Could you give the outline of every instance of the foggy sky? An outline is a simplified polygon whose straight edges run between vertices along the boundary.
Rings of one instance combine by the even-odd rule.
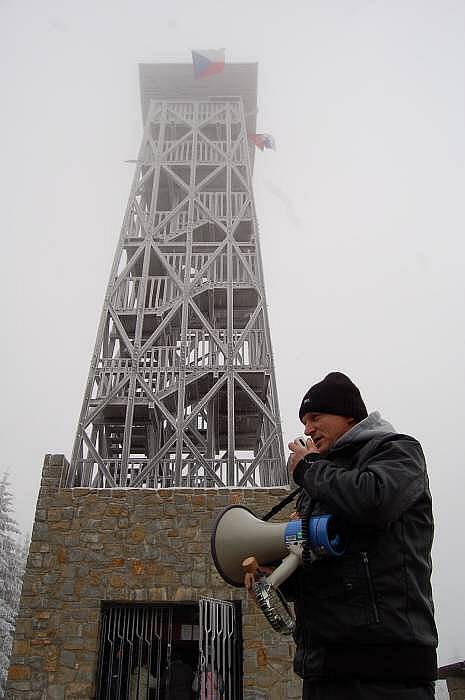
[[[70,454],[109,272],[135,167],[123,162],[136,157],[142,132],[137,63],[155,61],[190,62],[190,48],[226,48],[227,62],[259,62],[258,130],[274,134],[278,151],[256,152],[254,179],[270,321],[285,442],[301,432],[297,412],[303,393],[330,370],[346,371],[359,386],[370,410],[377,409],[400,430],[420,438],[427,456],[436,521],[434,585],[442,664],[465,658],[463,537],[465,387],[463,206],[465,146],[464,46],[465,4],[451,0],[357,0],[302,0],[291,5],[280,2],[146,1],[82,2],[0,0],[0,132],[3,259],[1,281],[2,348],[1,467],[10,471],[21,528],[31,529],[44,453]]]

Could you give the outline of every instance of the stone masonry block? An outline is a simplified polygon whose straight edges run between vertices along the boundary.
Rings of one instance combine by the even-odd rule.
[[[26,665],[11,665],[8,674],[8,678],[13,681],[18,681],[29,680],[31,676],[31,669]]]
[[[65,696],[65,689],[64,685],[51,684],[53,685],[48,685],[47,692],[47,700],[64,700]]]

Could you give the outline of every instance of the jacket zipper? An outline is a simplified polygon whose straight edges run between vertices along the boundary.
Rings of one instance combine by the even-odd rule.
[[[378,607],[376,601],[373,583],[370,570],[367,552],[363,551],[365,552],[361,552],[361,557],[364,567],[368,585],[372,608],[376,624],[380,622]]]

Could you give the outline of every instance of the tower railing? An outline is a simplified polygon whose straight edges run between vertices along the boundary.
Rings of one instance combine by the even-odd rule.
[[[110,395],[134,370],[153,391],[163,391],[166,387],[168,378],[170,384],[176,379],[182,364],[188,372],[199,370],[226,371],[227,365],[227,355],[218,343],[227,341],[224,331],[219,330],[214,339],[207,331],[199,329],[190,329],[187,333],[188,343],[182,355],[180,346],[157,346],[136,361],[129,358],[99,358],[94,374],[95,384],[94,399],[102,399]],[[271,359],[267,348],[264,330],[251,330],[241,342],[242,331],[235,331],[234,338],[236,351],[234,355],[233,367],[243,370],[271,370]],[[119,396],[125,396],[129,390],[127,386],[122,386]],[[144,396],[140,387],[135,390],[137,395]],[[146,396],[146,401],[150,402],[150,397]]]
[[[162,143],[154,142],[161,154],[162,161],[174,164],[182,164],[190,162],[193,156],[193,151],[194,147],[191,141],[183,141],[180,143],[174,140],[167,140]],[[211,141],[199,140],[196,145],[196,159],[198,163],[207,164],[215,164],[223,162],[227,156],[227,141]],[[239,164],[245,161],[246,156],[241,145],[233,152],[232,157],[233,162]]]
[[[132,458],[128,463],[127,473],[122,469],[123,461],[119,459],[103,459],[104,472],[98,462],[91,460],[79,460],[78,470],[82,475],[81,481],[93,488],[175,488],[214,488],[230,486],[245,488],[254,487],[286,486],[289,482],[286,470],[278,459],[262,460],[258,469],[247,477],[247,472],[254,459],[235,458],[233,483],[229,484],[227,479],[228,459],[204,459],[211,471],[205,470],[204,463],[200,464],[192,459],[184,459],[180,482],[175,484],[175,458],[160,460],[155,467],[148,468],[150,460],[142,458]]]

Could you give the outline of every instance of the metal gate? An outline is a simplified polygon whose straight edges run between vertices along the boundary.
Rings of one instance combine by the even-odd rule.
[[[166,691],[167,678],[164,672],[170,656],[172,625],[172,609],[168,607],[122,605],[116,604],[103,607],[102,617],[96,697],[100,700],[159,700],[167,696]]]
[[[200,611],[200,642],[199,667],[196,676],[197,681],[196,688],[200,700],[242,700],[242,651],[241,628],[239,621],[238,606],[233,602],[228,602],[204,597],[199,601]]]
[[[203,598],[198,604],[144,604],[105,603],[102,609],[99,658],[97,673],[97,700],[233,700],[242,700],[242,644],[239,613],[235,603]]]

